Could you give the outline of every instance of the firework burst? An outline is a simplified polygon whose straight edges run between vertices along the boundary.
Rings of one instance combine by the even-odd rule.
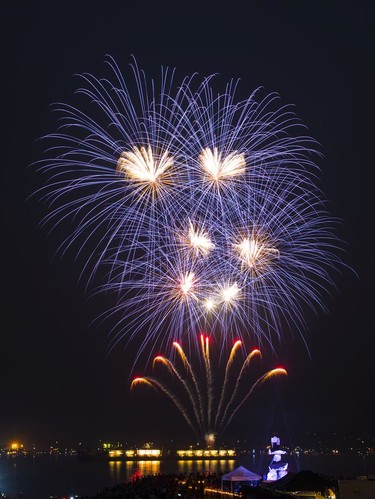
[[[327,211],[325,199],[317,184],[317,144],[305,132],[305,128],[288,106],[279,106],[277,94],[262,95],[260,88],[245,99],[237,99],[239,82],[230,81],[221,93],[213,90],[215,77],[186,77],[177,82],[174,69],[162,68],[159,80],[148,80],[135,61],[130,65],[133,76],[126,80],[113,59],[108,57],[111,78],[98,79],[88,74],[82,75],[83,86],[78,90],[80,106],[58,105],[57,110],[62,117],[59,131],[46,137],[53,145],[38,169],[48,177],[47,185],[39,192],[49,203],[49,212],[44,221],[53,231],[66,221],[73,229],[60,245],[63,252],[78,246],[77,255],[85,258],[83,274],[90,284],[99,267],[106,269],[108,278],[94,291],[113,291],[118,301],[105,316],[118,315],[111,337],[112,348],[123,339],[140,339],[140,353],[150,342],[166,346],[175,338],[196,344],[197,333],[203,328],[220,337],[222,345],[238,337],[275,346],[287,330],[305,332],[304,308],[324,309],[324,295],[332,286],[332,271],[342,264],[336,254],[338,243],[334,230],[335,222]]]
[[[200,349],[200,362],[190,362],[179,342],[172,342],[176,353],[174,361],[159,355],[154,358],[152,367],[156,370],[158,366],[165,371],[158,377],[153,376],[137,377],[131,382],[131,389],[144,385],[167,397],[181,413],[187,423],[199,439],[208,446],[213,446],[217,437],[221,436],[230,424],[233,418],[239,410],[263,383],[275,377],[283,376],[287,374],[286,370],[281,367],[274,368],[260,375],[250,375],[254,363],[261,359],[261,351],[256,348],[247,354],[238,368],[236,358],[242,346],[240,339],[235,342],[226,361],[223,376],[218,380],[220,369],[212,367],[210,351],[209,338],[199,335]]]

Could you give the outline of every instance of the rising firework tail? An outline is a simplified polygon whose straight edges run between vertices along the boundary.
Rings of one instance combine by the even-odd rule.
[[[171,401],[180,412],[199,440],[205,442],[206,446],[214,446],[216,439],[222,436],[240,409],[263,383],[274,378],[287,375],[287,371],[281,367],[271,369],[260,376],[252,374],[250,368],[255,360],[261,358],[260,349],[253,349],[238,366],[237,358],[242,346],[241,341],[237,340],[231,350],[225,366],[224,374],[220,377],[220,367],[211,363],[209,337],[200,335],[199,340],[201,347],[199,361],[190,361],[179,343],[172,343],[178,354],[174,362],[161,356],[154,357],[153,366],[154,370],[160,364],[162,371],[158,377],[154,376],[137,377],[130,383],[131,390],[143,385],[148,386]],[[234,386],[229,392],[228,385],[235,380]],[[216,390],[212,390],[215,383]]]
[[[36,194],[46,201],[49,211],[43,222],[53,233],[66,224],[74,228],[61,243],[61,252],[74,251],[84,259],[82,274],[93,293],[111,292],[116,300],[112,309],[104,312],[104,317],[119,316],[111,332],[110,349],[124,341],[138,341],[139,355],[152,344],[167,347],[176,339],[200,351],[199,331],[208,330],[219,339],[224,348],[236,338],[251,340],[274,349],[288,331],[305,333],[305,309],[325,309],[325,298],[333,286],[333,273],[341,267],[340,244],[335,231],[337,222],[329,213],[318,180],[319,147],[289,106],[282,106],[277,94],[257,89],[244,99],[237,99],[239,80],[227,82],[222,91],[214,91],[217,75],[200,78],[196,74],[177,80],[175,69],[162,68],[159,79],[148,79],[134,58],[130,66],[130,75],[125,77],[113,59],[108,56],[109,77],[99,79],[89,74],[81,75],[82,86],[77,91],[78,105],[60,104],[55,107],[61,119],[58,130],[44,138],[51,145],[37,169],[48,181]],[[103,280],[99,286],[92,286],[99,268]],[[208,371],[209,359],[205,356]]]

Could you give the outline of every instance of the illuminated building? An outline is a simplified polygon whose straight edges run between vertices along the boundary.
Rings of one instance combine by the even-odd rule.
[[[108,455],[110,458],[129,459],[129,460],[134,459],[157,459],[162,457],[162,452],[160,449],[156,449],[148,447],[138,449],[130,449],[126,450],[120,449],[112,449],[108,451]]]
[[[182,459],[206,458],[215,459],[221,458],[220,459],[228,457],[232,458],[236,456],[235,450],[231,449],[189,449],[185,450],[177,450],[177,456]]]
[[[26,452],[23,445],[18,442],[13,442],[9,444],[10,445],[6,448],[5,453],[8,455],[12,455],[16,456],[17,455],[26,454]]]

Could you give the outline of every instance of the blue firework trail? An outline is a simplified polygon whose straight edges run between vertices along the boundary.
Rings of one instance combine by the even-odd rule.
[[[150,345],[167,346],[176,340],[195,347],[199,331],[205,330],[219,337],[223,345],[236,339],[251,339],[274,348],[287,332],[305,334],[305,309],[325,309],[324,298],[333,285],[332,272],[342,266],[338,251],[340,245],[335,233],[336,220],[329,214],[324,196],[319,187],[318,146],[289,106],[280,106],[277,94],[265,94],[260,88],[244,99],[237,99],[239,81],[231,80],[220,93],[214,89],[217,77],[213,75],[200,79],[196,74],[177,81],[175,70],[162,68],[159,80],[148,79],[135,60],[130,64],[131,76],[126,80],[113,58],[107,57],[111,78],[97,79],[94,75],[82,74],[82,85],[77,92],[81,105],[59,104],[60,126],[56,132],[44,138],[53,144],[37,167],[49,180],[39,193],[48,203],[49,210],[44,222],[52,232],[67,222],[73,229],[60,245],[61,252],[80,246],[76,254],[86,259],[82,274],[90,287],[99,268],[105,269],[107,278],[93,292],[113,292],[116,299],[113,309],[104,312],[104,317],[117,316],[111,334],[111,348],[123,341],[139,341],[139,355]]]

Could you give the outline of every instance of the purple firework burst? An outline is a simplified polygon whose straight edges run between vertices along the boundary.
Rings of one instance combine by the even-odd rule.
[[[77,91],[79,105],[58,104],[56,108],[62,118],[57,132],[44,137],[53,144],[37,167],[49,180],[39,193],[48,201],[49,210],[44,222],[53,231],[67,220],[73,229],[60,245],[63,252],[79,243],[79,252],[86,258],[82,275],[91,283],[99,267],[106,269],[106,278],[94,292],[113,291],[116,301],[112,309],[104,312],[104,317],[117,316],[111,337],[112,348],[122,340],[140,340],[140,353],[149,343],[167,346],[175,340],[193,343],[202,329],[219,336],[223,343],[247,337],[274,348],[287,330],[303,334],[306,329],[304,318],[307,309],[324,309],[324,296],[332,287],[332,272],[342,264],[337,251],[340,245],[335,233],[335,221],[328,212],[324,196],[318,185],[318,146],[289,106],[280,106],[277,94],[263,94],[259,88],[246,99],[237,99],[239,81],[226,83],[223,92],[214,91],[215,75],[201,79],[195,74],[176,83],[175,69],[162,68],[159,80],[148,80],[134,59],[130,66],[132,74],[127,81],[113,59],[107,58],[111,79],[101,79],[85,74],[81,76],[84,85]]]

